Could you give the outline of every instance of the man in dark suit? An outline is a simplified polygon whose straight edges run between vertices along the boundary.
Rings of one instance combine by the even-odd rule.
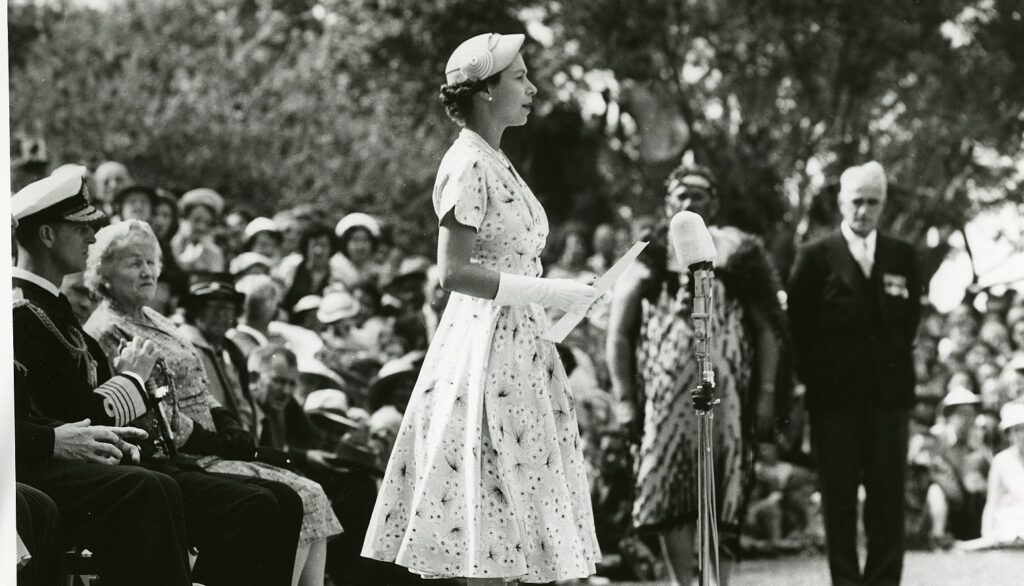
[[[157,358],[151,345],[137,338],[128,342],[112,369],[98,343],[82,330],[67,300],[57,288],[65,275],[83,270],[89,245],[95,241],[93,223],[104,216],[87,201],[83,167],[60,171],[19,191],[11,200],[12,216],[20,222],[15,231],[18,250],[18,265],[13,269],[14,301],[13,306],[16,468],[17,479],[43,492],[57,505],[64,536],[97,552],[104,584],[190,585],[187,544],[197,544],[201,552],[194,573],[206,585],[289,584],[302,513],[300,497],[282,485],[209,474],[180,462],[152,461],[139,466],[139,449],[131,443],[146,438],[146,433],[127,425],[152,407],[144,385]]]
[[[909,411],[913,403],[915,379],[911,351],[919,320],[921,287],[913,248],[907,243],[879,233],[876,226],[886,199],[886,179],[881,165],[874,161],[844,171],[838,203],[843,220],[840,229],[800,249],[788,287],[788,302],[799,373],[807,388],[806,402],[810,417],[812,445],[817,463],[822,493],[830,570],[834,585],[873,584],[899,584],[903,559],[903,498]],[[858,488],[862,482],[865,489],[864,523],[867,536],[867,559],[861,572],[856,549]]]

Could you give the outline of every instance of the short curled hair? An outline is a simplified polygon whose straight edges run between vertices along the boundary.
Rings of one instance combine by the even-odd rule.
[[[104,284],[109,274],[117,265],[111,261],[115,255],[131,245],[138,243],[148,246],[157,267],[157,278],[162,268],[162,255],[158,239],[149,224],[139,220],[131,219],[107,226],[99,230],[95,236],[96,240],[89,248],[83,279],[85,285],[92,291],[106,297],[110,296]]]
[[[501,71],[481,80],[471,80],[450,84],[442,84],[440,87],[439,100],[444,107],[448,117],[461,126],[465,126],[467,120],[473,111],[473,95],[482,91],[489,86],[493,87],[499,83]]]

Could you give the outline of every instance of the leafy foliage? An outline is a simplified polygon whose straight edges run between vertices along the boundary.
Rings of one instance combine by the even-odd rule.
[[[426,253],[433,245],[429,194],[438,161],[457,130],[435,100],[445,58],[462,39],[481,31],[529,32],[541,41],[528,46],[527,61],[541,90],[538,112],[526,128],[509,131],[505,145],[557,223],[571,216],[594,222],[611,219],[620,204],[642,213],[656,210],[668,172],[686,148],[718,172],[726,219],[765,236],[782,252],[808,219],[826,222],[835,179],[845,166],[871,158],[884,162],[893,185],[889,227],[918,239],[930,225],[962,220],[978,205],[1020,197],[1024,91],[1024,12],[1016,0],[859,1],[853,0],[357,0],[293,1],[161,0],[143,2],[115,1],[104,11],[71,4],[13,2],[9,7],[12,131],[42,126],[54,162],[121,160],[140,178],[177,191],[205,184],[266,213],[298,202],[316,202],[329,216],[357,210],[379,214],[394,222],[400,245]]]

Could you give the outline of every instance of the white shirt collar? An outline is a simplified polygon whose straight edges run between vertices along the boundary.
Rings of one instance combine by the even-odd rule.
[[[842,221],[840,228],[843,236],[850,247],[854,244],[863,242],[866,246],[867,250],[873,258],[876,245],[877,237],[877,229],[870,232],[867,236],[863,237],[857,235],[847,223],[848,222]]]
[[[60,297],[60,290],[49,281],[34,273],[18,267],[12,267],[12,277],[25,280],[37,285],[53,295],[55,297]]]

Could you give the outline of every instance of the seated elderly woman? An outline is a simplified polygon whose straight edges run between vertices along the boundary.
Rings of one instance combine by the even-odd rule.
[[[103,300],[84,327],[101,345],[108,356],[114,358],[122,342],[141,332],[159,347],[162,364],[150,381],[168,388],[169,394],[163,401],[174,444],[181,453],[199,456],[197,464],[208,471],[257,477],[285,483],[299,494],[303,502],[304,514],[292,584],[323,584],[327,538],[340,533],[342,528],[323,490],[319,485],[292,472],[257,461],[261,451],[233,414],[219,404],[210,391],[210,373],[206,372],[200,352],[168,319],[145,305],[155,293],[155,286],[160,270],[160,248],[152,229],[145,222],[131,220],[100,229],[87,259],[86,282]],[[236,308],[230,305],[226,308],[210,305],[209,312],[230,312],[233,321]]]

